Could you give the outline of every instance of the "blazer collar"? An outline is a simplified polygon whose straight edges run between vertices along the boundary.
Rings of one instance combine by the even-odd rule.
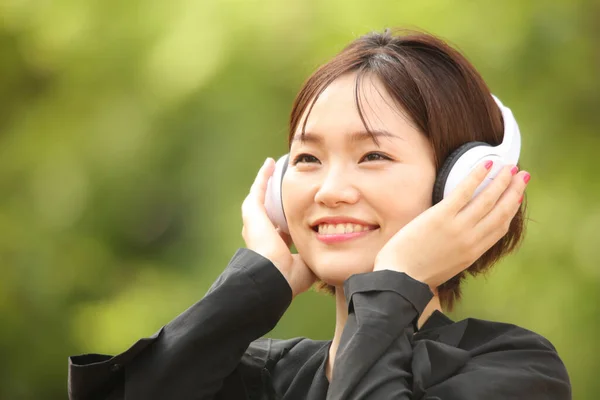
[[[415,340],[427,339],[437,341],[455,347],[459,347],[460,342],[466,330],[468,324],[468,320],[462,320],[458,322],[455,322],[437,309],[429,318],[421,328],[414,336]]]

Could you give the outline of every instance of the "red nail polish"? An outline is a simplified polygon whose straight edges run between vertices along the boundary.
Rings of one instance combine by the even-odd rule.
[[[484,164],[484,167],[488,170],[492,167],[493,163],[493,161],[489,160]]]
[[[523,195],[519,198],[518,203],[521,204],[524,198],[524,195]]]
[[[524,182],[527,184],[530,180],[531,177],[529,173],[526,173],[523,177]]]
[[[511,169],[510,173],[511,171],[511,175],[513,175],[513,176],[518,172],[518,168],[519,167],[515,166]]]

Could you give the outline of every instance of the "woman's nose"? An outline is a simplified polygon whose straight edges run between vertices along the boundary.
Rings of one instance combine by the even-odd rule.
[[[353,181],[350,173],[340,168],[331,169],[326,174],[317,191],[314,198],[315,202],[324,204],[329,207],[335,207],[343,203],[350,204],[356,203],[360,197],[360,193]]]

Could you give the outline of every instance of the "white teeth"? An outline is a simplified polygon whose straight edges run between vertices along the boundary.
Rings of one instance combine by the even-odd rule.
[[[344,224],[320,224],[318,227],[318,233],[323,235],[340,234],[344,234],[360,232],[369,230],[369,227],[363,225],[348,223]]]
[[[353,224],[349,223],[345,225],[345,228],[344,233],[350,233],[354,232],[354,228]],[[362,232],[362,229],[361,230]]]

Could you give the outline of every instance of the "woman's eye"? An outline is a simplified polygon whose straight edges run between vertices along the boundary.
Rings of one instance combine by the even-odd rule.
[[[388,160],[392,160],[389,157],[381,153],[375,152],[365,154],[361,160],[362,161],[375,161]]]
[[[299,154],[294,160],[293,165],[295,165],[299,163],[310,163],[319,162],[319,160],[315,157],[311,155],[307,154]]]

